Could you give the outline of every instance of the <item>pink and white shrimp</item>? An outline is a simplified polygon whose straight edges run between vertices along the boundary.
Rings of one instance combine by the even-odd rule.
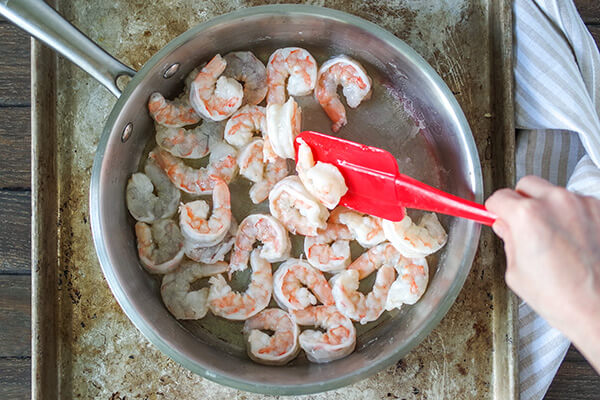
[[[244,95],[243,102],[252,105],[258,105],[265,97],[268,89],[266,68],[262,62],[250,51],[239,51],[226,54],[223,58],[227,64],[227,66],[222,75],[232,78],[243,84],[243,91]]]
[[[274,289],[273,296],[277,303],[282,309],[289,310],[294,310],[303,309],[311,305],[316,305],[318,300],[322,305],[334,305],[334,300],[330,286],[322,272],[314,268],[308,263],[302,260],[292,258],[281,264],[274,273],[273,280]]]
[[[381,218],[364,214],[342,207],[337,207],[332,213],[330,220],[333,222],[340,223],[346,225],[351,232],[356,241],[364,248],[369,248],[385,241],[386,239],[382,226],[382,220]]]
[[[268,87],[267,104],[283,104],[286,99],[286,79],[287,81],[287,91],[290,96],[302,96],[310,94],[314,89],[317,77],[317,64],[314,58],[307,50],[296,47],[289,47],[276,50],[270,57],[267,64],[267,81]]]
[[[326,208],[307,191],[297,176],[288,176],[276,184],[271,191],[269,195],[269,207],[271,214],[277,218],[291,233],[309,236],[315,236],[318,229],[324,229],[329,214]]]
[[[202,247],[208,247],[213,246],[222,241],[230,227],[231,223],[231,207],[230,194],[228,186],[223,180],[216,178],[212,194],[213,204],[212,215],[208,219],[209,206],[207,202],[203,200],[197,200],[181,205],[179,209],[179,220],[181,231],[186,241],[195,246]]]
[[[415,304],[423,295],[427,287],[429,275],[429,271],[427,262],[425,258],[410,258],[402,257],[399,263],[395,265],[398,276],[390,288],[386,302],[385,310],[390,310],[394,308],[400,308],[402,304]]]
[[[137,221],[151,223],[160,219],[169,218],[175,214],[180,198],[180,192],[171,182],[166,174],[152,161],[148,161],[144,168],[144,173],[134,173],[129,180],[126,189],[126,202],[129,212]]]
[[[300,349],[298,338],[300,331],[299,327],[288,313],[280,309],[270,308],[262,311],[245,322],[243,330],[247,343],[247,353],[251,359],[259,363],[269,365],[283,365],[290,361],[296,357]],[[274,333],[271,335],[262,331],[270,331]]]
[[[241,106],[243,97],[243,88],[241,84],[232,78],[221,76],[225,69],[227,63],[218,53],[198,74],[191,83],[190,92],[190,103],[196,112],[204,117],[213,121],[221,121],[229,117]]]
[[[246,320],[266,308],[271,298],[273,287],[271,264],[259,256],[259,250],[254,250],[250,257],[250,261],[252,272],[249,284],[245,292],[241,293],[233,291],[226,281],[222,274],[211,277],[209,281],[210,285],[208,300],[210,310],[217,316],[232,320]]]
[[[359,281],[363,279],[379,268],[383,265],[387,265],[394,266],[400,263],[400,260],[404,257],[389,242],[385,242],[371,248],[362,254],[349,265],[348,270],[355,270],[359,273],[358,277]]]
[[[319,70],[315,90],[315,97],[333,123],[332,128],[333,132],[337,132],[342,126],[346,125],[347,121],[345,109],[337,93],[337,89],[338,85],[342,85],[345,98],[349,107],[356,108],[363,100],[370,99],[372,83],[365,70],[359,62],[347,56],[339,56],[325,62]]]
[[[349,242],[354,238],[349,229],[344,225],[330,222],[325,229],[318,230],[316,236],[306,236],[304,239],[304,252],[311,265],[324,272],[334,273],[345,269],[350,263],[351,259],[351,255]]]
[[[189,104],[185,98],[179,98],[172,101],[166,100],[164,96],[158,92],[151,93],[148,103],[148,107],[150,115],[157,123],[165,127],[174,128],[179,128],[184,126],[196,124],[200,121],[200,117],[196,112],[193,107]]]
[[[168,176],[172,183],[179,189],[192,194],[211,194],[215,183],[215,177],[224,180],[227,184],[232,180],[237,170],[237,165],[236,161],[237,151],[232,147],[224,143],[218,143],[213,146],[209,159],[209,163],[207,167],[196,169],[187,165],[180,159],[175,157],[166,151],[159,148],[155,149],[149,153],[149,157],[157,163]]]
[[[297,104],[293,97],[290,97],[286,103],[282,104],[268,104],[266,108],[266,120],[267,134],[265,138],[270,143],[270,149],[273,153],[282,158],[288,158],[292,159],[296,156],[293,143],[296,137],[301,132],[301,109]],[[270,151],[265,152],[265,159],[270,159]]]
[[[168,128],[155,123],[156,134],[155,138],[158,145],[176,157],[194,159],[199,159],[209,154],[211,146],[221,140],[221,132],[222,128],[221,124],[207,121],[205,121],[200,125],[192,129],[180,128]]]
[[[296,322],[300,325],[314,326],[326,330],[326,332],[309,329],[305,330],[300,334],[299,339],[300,347],[305,351],[308,358],[311,362],[320,363],[327,363],[345,357],[353,352],[356,344],[356,331],[352,321],[337,310],[335,306],[313,306],[302,310],[294,310],[290,312]]]
[[[182,262],[178,269],[163,276],[160,292],[163,302],[171,314],[176,318],[182,320],[195,320],[203,318],[207,314],[208,308],[208,300],[209,288],[205,287],[197,290],[191,290],[191,286],[195,281],[225,272],[228,264],[223,262],[212,265],[202,264],[187,260]]]
[[[414,223],[411,218],[407,215],[399,222],[383,220],[383,229],[386,237],[403,256],[411,258],[418,258],[427,256],[437,251],[444,246],[447,240],[447,234],[438,219],[435,213],[428,213],[422,216],[418,224]]]
[[[192,260],[205,264],[214,264],[225,259],[225,256],[230,252],[233,247],[238,227],[237,222],[232,217],[230,227],[225,236],[221,242],[209,247],[201,247],[189,241],[184,241],[184,247],[185,255]]]
[[[244,147],[240,151],[238,155],[238,163],[240,174],[254,183],[249,192],[250,199],[255,205],[265,200],[273,186],[288,175],[288,171],[287,162],[283,159],[276,156],[273,160],[263,161],[263,149],[264,141],[261,139],[254,139]]]
[[[157,274],[164,274],[173,271],[180,263],[184,255],[183,245],[184,239],[177,225],[174,221],[167,219],[162,219],[151,225],[141,222],[137,222],[135,226],[135,230],[137,241],[138,254],[141,262],[150,273]]]
[[[250,142],[255,135],[259,136],[266,135],[267,126],[266,123],[266,111],[264,107],[250,105],[246,105],[241,108],[230,117],[226,124],[224,134],[224,139],[230,144],[237,148],[241,148]]]
[[[300,179],[308,191],[329,209],[335,208],[338,204],[341,198],[345,195],[348,190],[344,178],[337,167],[332,164],[320,162],[320,161],[315,164],[311,149],[307,143],[302,139],[298,139],[299,144],[296,168]]]
[[[276,219],[270,215],[262,214],[253,214],[248,216],[240,223],[236,237],[234,248],[231,255],[229,268],[230,274],[235,271],[241,271],[247,268],[248,259],[256,241],[262,242],[262,246],[256,249],[258,255],[269,262],[278,262],[288,258],[291,250],[291,243],[287,232],[281,223]]]

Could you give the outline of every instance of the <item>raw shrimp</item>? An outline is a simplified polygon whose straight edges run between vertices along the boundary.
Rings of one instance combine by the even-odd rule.
[[[181,231],[186,241],[198,247],[210,247],[215,245],[222,241],[230,227],[231,223],[231,209],[230,194],[228,186],[223,180],[216,178],[212,194],[213,206],[212,215],[207,219],[209,208],[208,203],[203,200],[197,200],[181,205],[179,209],[179,220]]]
[[[208,154],[212,145],[221,140],[221,124],[208,121],[204,121],[201,125],[191,129],[179,128],[168,128],[155,123],[156,135],[156,141],[159,146],[173,155],[177,157],[195,159],[202,158]]]
[[[311,305],[317,305],[317,300],[323,305],[334,305],[334,300],[330,286],[322,272],[314,268],[308,263],[302,260],[292,258],[283,263],[278,267],[273,276],[273,283],[274,289],[273,296],[277,303],[282,309],[289,310],[294,310],[303,309]]]
[[[151,93],[148,103],[148,107],[151,117],[160,125],[171,128],[179,128],[188,125],[192,125],[197,123],[200,121],[200,117],[193,108],[187,101],[187,99],[179,98],[172,101],[166,100],[162,94],[158,92]]]
[[[288,313],[280,309],[272,308],[264,310],[247,320],[244,325],[243,331],[247,341],[247,352],[250,358],[258,363],[270,365],[283,365],[295,358],[300,349],[298,339],[300,332],[299,327]],[[274,332],[271,336],[262,330],[266,330]]]
[[[282,158],[289,158],[293,159],[295,155],[294,144],[294,140],[301,130],[301,109],[291,96],[285,104],[268,104],[266,108],[266,118],[267,134],[265,139],[269,141],[270,147],[273,153]],[[270,159],[270,150],[265,153],[265,159]]]
[[[220,121],[225,119],[232,115],[242,104],[243,92],[243,88],[241,84],[234,79],[226,77],[221,75],[225,69],[227,64],[218,53],[198,74],[191,83],[190,92],[190,103],[196,112],[206,118],[215,121]]]
[[[318,229],[322,229],[326,227],[326,221],[329,214],[326,208],[307,191],[297,176],[289,176],[280,181],[274,186],[269,195],[269,206],[271,214],[277,218],[291,233],[309,236],[315,236]]]
[[[386,303],[389,291],[395,279],[395,271],[393,266],[387,265],[383,265],[378,269],[375,282],[371,291],[366,296],[362,293],[358,291],[359,283],[359,272],[355,269],[350,269],[343,271],[336,275],[331,279],[332,291],[335,303],[339,311],[351,319],[362,324],[376,320],[383,313]]]
[[[126,201],[128,209],[132,216],[138,221],[150,223],[160,219],[172,217],[175,213],[180,199],[180,192],[171,182],[166,174],[152,161],[148,161],[144,168],[144,173],[134,173],[129,179],[126,190]]]
[[[390,288],[385,306],[386,310],[390,310],[394,308],[399,308],[403,304],[414,304],[421,298],[425,291],[428,283],[428,265],[425,258],[407,258],[403,257],[395,266],[398,276]]]
[[[255,135],[266,135],[266,111],[264,107],[250,105],[246,105],[235,112],[227,122],[225,127],[224,138],[228,143],[238,148],[242,147],[249,143]]]
[[[299,341],[301,348],[305,351],[307,356],[310,361],[318,363],[327,363],[344,357],[350,354],[354,350],[356,342],[356,331],[352,321],[341,313],[333,306],[314,306],[301,310],[295,310],[290,312],[292,316],[299,325],[305,325],[314,326],[326,330],[326,333],[316,330],[306,329],[299,335]]]
[[[185,255],[192,260],[206,264],[214,264],[225,259],[225,256],[230,252],[233,247],[238,227],[236,222],[232,217],[230,227],[222,241],[215,245],[208,247],[201,247],[196,245],[189,241],[184,241],[184,247]]]
[[[215,183],[214,177],[221,178],[227,183],[231,181],[235,174],[237,166],[236,160],[237,152],[234,148],[224,143],[218,143],[212,147],[208,166],[203,168],[195,169],[185,164],[182,160],[159,148],[155,149],[149,153],[149,157],[155,161],[165,172],[176,187],[188,193],[195,194],[211,194]]]
[[[267,104],[284,104],[286,96],[286,79],[287,81],[287,91],[290,96],[302,96],[310,94],[315,86],[317,75],[317,64],[314,58],[307,50],[296,47],[289,47],[276,50],[270,57],[267,64],[267,79],[268,87]]]
[[[353,236],[362,247],[369,248],[386,240],[386,238],[382,226],[382,219],[377,217],[364,214],[341,207],[336,208],[332,213],[331,221],[344,224],[349,228]]]
[[[139,258],[142,263],[150,273],[161,274],[170,272],[176,268],[180,263],[184,255],[183,244],[184,239],[177,225],[174,221],[167,219],[162,219],[150,226],[143,222],[137,222],[135,226],[135,231],[137,239],[137,245]]]
[[[308,191],[329,209],[335,208],[338,204],[341,198],[348,190],[344,178],[337,167],[332,164],[320,162],[320,161],[315,164],[311,149],[304,140],[298,139],[299,144],[296,168],[300,179]]]
[[[338,272],[344,269],[350,264],[351,256],[349,241],[355,238],[345,225],[330,222],[324,230],[318,230],[316,236],[306,236],[304,239],[304,252],[309,262],[316,268],[322,271],[333,273]]]
[[[345,98],[349,107],[356,108],[364,100],[370,98],[372,82],[365,70],[357,61],[346,56],[339,56],[325,62],[319,69],[315,91],[315,97],[333,123],[332,128],[333,132],[337,132],[342,126],[346,125],[347,122],[345,109],[337,93],[337,89],[338,85],[342,85]]]
[[[404,257],[389,242],[385,242],[371,248],[365,252],[350,264],[347,270],[357,270],[359,274],[357,279],[362,280],[383,265],[387,265],[394,266],[400,263],[400,260]]]
[[[208,297],[210,310],[216,315],[227,319],[236,320],[245,320],[251,317],[266,308],[271,298],[273,284],[271,268],[271,264],[260,256],[260,250],[253,250],[250,258],[250,262],[252,270],[251,279],[247,289],[242,293],[234,292],[228,284],[222,275],[217,275],[210,278],[209,283],[211,284]]]
[[[261,139],[254,139],[240,150],[238,157],[238,165],[240,170],[240,174],[255,183],[250,189],[249,194],[251,200],[254,204],[258,204],[266,199],[270,191],[274,185],[288,175],[288,171],[287,162],[276,155],[273,160],[263,161],[263,149],[264,141]]]
[[[395,222],[383,220],[383,228],[386,237],[405,257],[414,258],[424,257],[437,251],[444,246],[447,240],[447,234],[438,219],[435,213],[428,213],[423,215],[418,224],[415,224],[407,214],[400,222]]]
[[[264,65],[251,51],[240,51],[226,54],[223,58],[227,64],[222,76],[230,77],[242,83],[244,96],[243,101],[251,105],[258,105],[265,97],[268,89],[267,82],[267,73]]]
[[[241,222],[237,233],[233,253],[232,251],[230,262],[230,273],[237,271],[241,271],[247,268],[248,260],[250,254],[256,241],[262,242],[262,246],[257,249],[259,256],[270,262],[276,262],[288,259],[291,248],[291,243],[287,232],[281,223],[276,219],[270,215],[262,214],[253,214],[248,216]]]
[[[161,287],[161,294],[163,302],[171,314],[176,318],[182,320],[195,320],[203,318],[206,314],[208,310],[208,300],[209,288],[207,287],[192,291],[190,286],[197,280],[225,272],[228,264],[223,262],[212,265],[202,264],[187,260],[181,263],[178,269],[163,276]]]

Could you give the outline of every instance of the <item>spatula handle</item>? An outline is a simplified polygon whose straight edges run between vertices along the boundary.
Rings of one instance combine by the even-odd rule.
[[[432,187],[403,174],[398,174],[395,180],[397,199],[404,206],[410,208],[415,208],[470,219],[485,225],[491,226],[497,218],[494,214],[486,210],[483,205],[455,196]]]

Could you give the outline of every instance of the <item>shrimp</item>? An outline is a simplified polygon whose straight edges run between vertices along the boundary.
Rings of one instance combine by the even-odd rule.
[[[347,226],[351,232],[353,236],[362,247],[369,248],[386,240],[382,226],[382,220],[381,218],[364,214],[341,207],[337,207],[332,213],[331,221],[343,224]]]
[[[223,275],[218,275],[211,277],[209,281],[210,285],[208,300],[210,309],[215,315],[232,320],[245,320],[251,317],[266,308],[271,298],[273,284],[271,268],[271,264],[260,256],[260,250],[253,250],[250,258],[250,262],[252,270],[251,279],[247,289],[242,293],[234,292],[224,279]]]
[[[213,209],[211,217],[207,219],[209,207],[207,202],[203,200],[197,200],[181,205],[179,209],[179,220],[181,231],[186,241],[188,241],[199,247],[210,247],[215,245],[222,241],[230,227],[231,223],[231,209],[230,194],[228,186],[223,180],[216,178],[212,194],[213,204]]]
[[[129,179],[126,190],[126,201],[128,209],[132,216],[138,221],[151,223],[159,219],[168,218],[172,217],[175,213],[180,199],[180,192],[171,182],[166,174],[153,162],[149,161],[144,168],[144,173],[134,173]]]
[[[311,149],[304,140],[298,139],[299,144],[296,168],[300,179],[308,191],[329,209],[334,209],[338,204],[341,198],[345,195],[348,190],[344,178],[337,167],[332,164],[320,162],[320,161],[315,164]]]
[[[315,236],[318,229],[322,229],[326,227],[326,221],[329,214],[326,208],[307,191],[297,176],[288,176],[276,184],[271,191],[269,195],[269,207],[271,214],[277,218],[291,233],[309,236]]]
[[[378,269],[375,282],[371,291],[366,296],[362,293],[358,291],[359,283],[359,271],[355,269],[351,269],[345,270],[336,275],[331,279],[332,293],[337,307],[339,311],[351,319],[358,322],[363,325],[371,321],[375,321],[383,313],[390,288],[394,281],[395,277],[395,270],[393,266],[387,265],[383,265]]]
[[[250,51],[240,51],[226,54],[223,58],[227,65],[223,73],[223,76],[229,77],[243,83],[244,103],[255,105],[259,104],[265,97],[268,89],[267,82],[267,75],[266,68],[262,62]]]
[[[296,47],[289,47],[276,50],[270,57],[267,64],[267,81],[268,87],[267,104],[282,104],[285,102],[286,90],[286,79],[288,94],[292,96],[302,96],[310,94],[315,86],[317,75],[317,64],[314,58],[307,50]]]
[[[225,257],[232,249],[235,241],[235,237],[238,227],[236,221],[232,217],[230,227],[222,241],[215,245],[208,247],[201,247],[189,241],[184,241],[184,247],[185,255],[192,260],[206,264],[214,264],[225,259]]]
[[[179,128],[188,125],[192,125],[197,123],[200,121],[200,117],[196,112],[184,98],[179,98],[172,101],[166,100],[162,94],[158,92],[151,93],[148,103],[148,107],[150,115],[157,123],[165,127],[172,128]]]
[[[226,77],[221,75],[225,69],[227,63],[218,53],[197,75],[191,83],[189,101],[196,112],[206,118],[215,121],[221,121],[229,117],[241,106],[243,97],[243,88],[241,84],[234,79]]]
[[[415,224],[407,214],[400,222],[395,222],[383,220],[383,228],[386,238],[402,253],[405,257],[414,258],[424,257],[437,251],[444,246],[447,240],[447,234],[438,219],[435,213],[428,213],[423,215],[418,224]]]
[[[370,98],[371,94],[372,81],[358,61],[346,56],[339,56],[325,62],[319,69],[315,91],[315,97],[332,122],[332,131],[336,132],[347,123],[345,108],[340,99],[337,93],[337,86],[342,85],[345,98],[349,107],[356,108],[362,101]]]
[[[415,304],[421,298],[424,293],[428,283],[428,265],[425,258],[409,258],[403,257],[395,267],[398,274],[397,278],[391,286],[388,294],[385,307],[387,311],[395,308],[400,308],[402,304]]]
[[[270,262],[276,262],[284,260],[288,258],[291,250],[291,243],[286,230],[278,220],[269,215],[263,214],[253,214],[246,217],[240,224],[236,237],[234,248],[231,255],[229,268],[231,273],[235,271],[241,271],[247,268],[248,259],[251,252],[256,241],[260,241],[263,245],[257,249],[259,256]]]
[[[308,263],[302,260],[292,258],[281,264],[274,273],[273,280],[274,290],[273,295],[277,303],[282,309],[289,310],[294,310],[303,309],[311,305],[317,304],[317,300],[324,305],[334,305],[334,300],[330,286],[322,272],[314,268]]]
[[[237,170],[237,165],[236,161],[237,151],[232,147],[224,143],[218,143],[212,147],[208,166],[203,168],[195,169],[185,164],[182,160],[159,148],[155,149],[149,153],[149,157],[157,163],[168,176],[172,183],[178,188],[188,193],[195,194],[211,194],[215,183],[215,177],[220,178],[228,183],[232,180]]]
[[[139,258],[142,263],[150,273],[158,274],[162,274],[170,272],[176,268],[180,263],[184,255],[183,244],[184,240],[177,225],[174,221],[167,219],[162,219],[150,226],[143,222],[137,222],[135,226],[135,231],[137,239],[137,245]]]
[[[240,150],[238,157],[238,163],[240,174],[254,183],[249,192],[250,199],[254,204],[258,204],[266,199],[271,189],[275,184],[288,175],[287,161],[277,156],[273,159],[265,162],[262,158],[264,141],[261,139],[254,139]]]
[[[316,330],[306,329],[299,336],[300,347],[305,351],[308,358],[311,362],[320,363],[327,363],[344,357],[352,353],[356,344],[356,331],[352,321],[341,313],[333,306],[314,306],[301,310],[294,310],[290,312],[292,316],[299,325],[304,325],[315,326],[326,330],[326,333]]]
[[[317,236],[312,237],[307,235],[304,239],[304,252],[307,258],[308,262],[316,268],[324,272],[334,273],[343,270],[350,264],[351,256],[349,241],[355,238],[345,225],[330,222],[324,230],[317,231]]]
[[[383,265],[389,265],[394,266],[400,263],[402,256],[399,251],[396,250],[395,247],[388,242],[384,242],[371,248],[365,252],[349,265],[348,270],[354,270],[358,271],[358,279],[362,280]]]
[[[194,282],[200,279],[212,276],[224,272],[227,268],[227,263],[222,262],[217,264],[212,265],[202,264],[187,260],[181,263],[178,269],[163,276],[160,292],[163,302],[171,314],[176,318],[180,320],[195,320],[203,318],[206,314],[208,310],[208,300],[209,288],[207,287],[192,291],[191,287]]]
[[[173,155],[177,157],[195,159],[202,158],[208,154],[212,145],[221,139],[220,134],[221,124],[205,121],[200,125],[192,129],[178,128],[168,128],[155,123],[156,133],[156,141],[159,146]]]
[[[298,339],[300,332],[299,327],[288,313],[280,309],[270,308],[262,311],[245,322],[243,330],[247,343],[247,352],[250,358],[258,363],[270,365],[283,365],[295,358],[300,350]],[[266,334],[263,330],[274,331],[272,335]]]
[[[269,140],[270,149],[273,153],[282,158],[289,158],[293,159],[295,157],[294,140],[301,130],[301,109],[291,96],[285,104],[268,104],[266,108],[266,125],[267,133],[265,140]],[[265,159],[271,159],[269,150],[265,153]]]
[[[247,105],[235,112],[227,122],[224,133],[224,139],[230,144],[238,148],[242,147],[249,143],[255,134],[262,135],[266,134],[266,112],[264,107]]]

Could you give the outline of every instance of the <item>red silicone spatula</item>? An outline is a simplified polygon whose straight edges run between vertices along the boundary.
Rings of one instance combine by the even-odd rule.
[[[491,226],[497,217],[486,210],[483,205],[460,198],[432,187],[400,173],[395,158],[388,151],[316,132],[304,131],[294,141],[296,156],[299,147],[298,138],[302,139],[310,146],[315,160],[333,164],[338,167],[345,180],[348,191],[341,199],[340,204],[352,209],[393,221],[400,221],[404,216],[404,207],[426,210],[469,219]]]

